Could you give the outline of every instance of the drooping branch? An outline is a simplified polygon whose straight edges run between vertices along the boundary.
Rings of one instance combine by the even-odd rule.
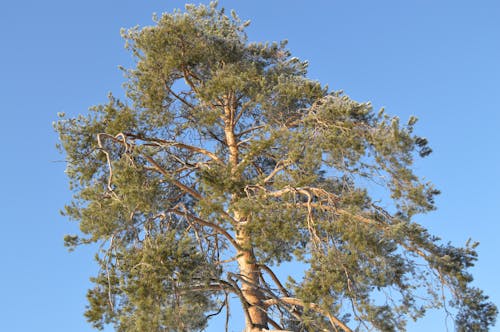
[[[207,128],[205,128],[203,129],[207,132],[203,133],[206,134],[219,143],[223,146],[227,146],[227,143],[224,138],[219,137],[218,135],[211,130]]]
[[[202,80],[190,70],[185,66],[182,67],[183,77],[186,83],[195,93],[199,93],[199,91],[192,79],[193,78],[200,82],[203,82],[203,80]]]
[[[218,291],[223,291],[236,293],[237,292],[232,285],[231,285],[227,282],[223,280],[219,280],[215,283],[211,283],[207,285],[203,284],[204,285],[190,285],[186,287],[180,288],[176,288],[176,291],[182,294],[183,293],[201,292]]]

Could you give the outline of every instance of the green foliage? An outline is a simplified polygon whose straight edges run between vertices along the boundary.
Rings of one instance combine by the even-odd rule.
[[[306,77],[308,63],[291,56],[284,43],[249,43],[244,30],[249,22],[242,22],[234,13],[229,17],[214,4],[195,6],[156,18],[154,26],[122,31],[128,48],[137,59],[136,67],[127,71],[127,102],[122,102],[110,95],[108,103],[93,107],[88,114],[69,119],[62,118],[55,126],[68,161],[67,174],[75,197],[62,212],[80,225],[81,234],[65,236],[65,244],[72,249],[81,244],[97,243],[101,246],[96,257],[101,270],[92,280],[95,285],[88,293],[87,319],[98,329],[112,323],[118,331],[183,331],[204,330],[210,317],[223,311],[230,293],[239,298],[250,329],[251,307],[259,306],[268,315],[253,327],[270,324],[295,331],[340,330],[370,330],[391,331],[404,330],[407,319],[418,319],[430,308],[442,308],[450,298],[458,331],[486,331],[495,321],[497,309],[480,290],[470,286],[472,277],[467,270],[478,259],[472,243],[463,248],[445,245],[412,220],[414,215],[434,210],[434,196],[439,193],[430,183],[422,181],[412,170],[414,159],[431,153],[426,139],[413,134],[416,118],[411,117],[405,126],[382,110],[376,114],[369,103],[359,103]],[[271,271],[288,261],[300,261],[309,266],[302,279],[283,285]],[[367,181],[377,183],[389,199],[381,207],[361,185]]]
[[[202,284],[209,281],[209,276],[217,277],[213,271],[213,267],[207,264],[202,255],[196,250],[195,245],[189,237],[180,237],[174,230],[158,236],[147,235],[140,246],[128,249],[126,255],[119,254],[97,258],[103,270],[97,277],[91,280],[97,285],[88,292],[89,308],[86,313],[86,317],[98,328],[102,328],[104,323],[114,322],[118,331],[189,331],[195,329],[200,330],[205,326],[207,321],[203,313],[212,308],[214,304],[209,295],[202,292],[198,293],[189,292],[194,280]],[[109,267],[114,268],[108,272]]]

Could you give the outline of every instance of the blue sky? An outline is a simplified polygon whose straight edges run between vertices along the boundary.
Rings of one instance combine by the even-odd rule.
[[[253,20],[248,30],[250,41],[289,39],[289,47],[295,55],[310,62],[310,76],[361,101],[371,101],[376,108],[384,106],[389,114],[398,115],[405,120],[412,114],[420,118],[416,133],[428,138],[435,153],[417,164],[417,173],[433,181],[443,193],[438,199],[438,210],[418,219],[433,232],[459,246],[470,237],[481,242],[479,262],[473,270],[476,285],[484,289],[496,304],[500,304],[499,267],[500,147],[500,116],[498,98],[500,94],[500,3],[496,1],[396,1],[277,0],[231,1],[220,1],[225,8],[235,8],[242,18]],[[92,331],[82,316],[88,279],[96,269],[91,248],[83,248],[69,254],[62,245],[63,234],[76,232],[77,226],[66,221],[57,212],[70,198],[61,155],[54,149],[57,139],[51,127],[58,111],[73,115],[84,112],[92,105],[105,102],[108,91],[121,96],[123,79],[117,65],[131,66],[131,57],[124,49],[119,28],[151,24],[151,14],[183,7],[184,1],[95,0],[79,1],[45,0],[5,0],[0,3],[0,103],[1,120],[0,207],[2,228],[0,278],[2,331],[17,332],[40,331],[45,332]],[[409,331],[445,331],[444,316],[432,314],[419,325],[411,325]]]

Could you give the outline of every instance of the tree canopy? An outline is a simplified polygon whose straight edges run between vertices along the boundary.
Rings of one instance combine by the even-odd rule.
[[[123,101],[109,95],[109,102],[91,108],[90,113],[55,123],[67,161],[67,173],[74,196],[62,213],[79,223],[82,234],[66,236],[65,241],[70,248],[83,244],[99,243],[96,259],[100,268],[88,293],[87,319],[98,329],[112,323],[117,331],[199,331],[205,329],[214,315],[229,315],[229,298],[236,298],[245,317],[246,332],[269,330],[304,331],[404,330],[406,321],[422,317],[429,308],[442,308],[453,317],[457,331],[486,331],[495,321],[497,310],[482,291],[470,285],[473,277],[468,271],[477,259],[474,241],[461,248],[444,243],[413,220],[415,215],[434,210],[435,187],[417,176],[412,168],[415,159],[432,153],[425,139],[414,134],[415,117],[404,123],[382,111],[374,111],[370,103],[360,103],[307,77],[307,62],[292,56],[285,43],[250,43],[244,30],[248,23],[241,21],[233,11],[229,16],[215,2],[208,5],[187,5],[185,10],[157,16],[153,26],[122,31],[128,48],[136,59],[135,68],[125,69],[127,97]],[[280,263],[299,262],[306,268],[302,276],[281,280]],[[382,203],[365,185],[374,182],[385,197]]]

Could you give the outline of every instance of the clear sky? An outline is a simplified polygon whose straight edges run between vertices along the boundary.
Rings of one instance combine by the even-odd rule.
[[[420,118],[416,133],[428,138],[435,153],[417,164],[419,174],[434,182],[443,194],[437,199],[439,210],[418,219],[431,231],[456,245],[462,245],[470,237],[481,242],[479,262],[473,270],[476,285],[484,289],[496,304],[500,304],[499,262],[500,154],[500,23],[500,1],[427,0],[401,1],[274,0],[230,1],[220,1],[223,7],[236,9],[241,18],[253,20],[248,30],[250,40],[256,41],[288,39],[293,55],[310,61],[310,77],[328,84],[333,90],[341,89],[357,101],[371,101],[376,108],[384,106],[389,114],[398,115],[405,120],[412,114]],[[0,140],[1,144],[0,183],[1,240],[0,245],[0,330],[8,332],[84,332],[92,330],[83,317],[88,279],[96,270],[90,248],[68,253],[63,246],[63,234],[76,232],[77,227],[60,216],[58,211],[70,198],[61,155],[55,149],[57,138],[51,127],[58,111],[73,115],[84,112],[92,105],[104,102],[109,91],[121,96],[123,79],[117,65],[131,66],[131,57],[124,49],[119,28],[151,24],[151,14],[183,7],[184,2],[175,0],[88,0],[84,1],[52,0],[1,0],[0,5]],[[411,325],[409,331],[445,331],[444,315],[431,315],[419,325]],[[211,327],[210,332],[219,332],[219,327]]]

